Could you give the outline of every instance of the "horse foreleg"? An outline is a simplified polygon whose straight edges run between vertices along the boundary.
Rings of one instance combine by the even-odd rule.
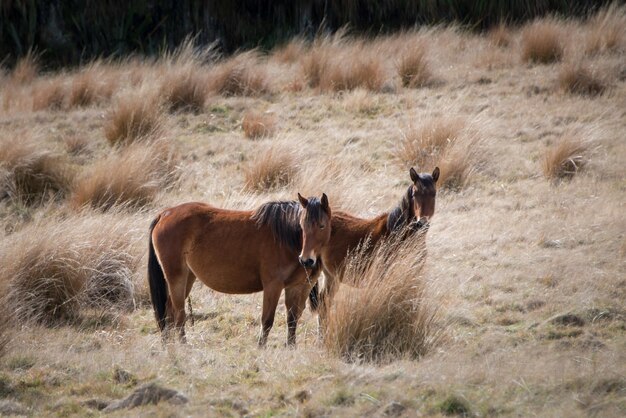
[[[332,302],[339,287],[338,281],[326,271],[324,273],[324,285],[320,292],[319,299],[318,330],[318,335],[321,341],[323,340],[328,320],[329,313]]]
[[[257,344],[262,348],[266,344],[268,335],[273,325],[276,309],[282,290],[283,289],[279,282],[269,284],[264,288],[263,295],[263,302],[261,324],[262,327],[260,336]]]
[[[288,329],[287,346],[291,347],[295,347],[296,343],[296,330],[298,321],[305,307],[307,297],[310,292],[312,287],[306,284],[289,287],[285,289],[285,303],[287,311],[287,323]]]

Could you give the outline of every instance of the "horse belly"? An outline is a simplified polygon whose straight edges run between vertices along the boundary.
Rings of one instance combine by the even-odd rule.
[[[203,268],[199,266],[190,265],[191,270],[197,278],[210,288],[221,293],[236,294],[245,294],[258,292],[263,290],[263,286],[257,269],[246,266],[239,263],[231,263],[223,264],[213,263],[211,266]]]

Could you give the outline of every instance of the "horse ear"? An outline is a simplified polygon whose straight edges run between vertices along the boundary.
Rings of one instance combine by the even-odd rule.
[[[321,199],[321,206],[322,208],[325,212],[330,213],[330,211],[328,199],[326,194],[324,193],[323,192]]]
[[[301,196],[299,192],[298,195],[298,199],[303,208],[306,208],[308,204],[309,203],[307,199]]]
[[[436,183],[438,179],[440,174],[440,170],[439,167],[435,167],[435,168],[432,174],[433,181]]]
[[[418,174],[412,166],[410,169],[410,176],[413,183],[417,183],[419,180],[419,176]]]

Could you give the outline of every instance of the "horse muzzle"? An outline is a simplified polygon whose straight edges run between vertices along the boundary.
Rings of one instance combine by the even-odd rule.
[[[299,261],[301,265],[305,268],[313,268],[315,265],[316,264],[316,260],[311,258],[306,258],[299,257]]]

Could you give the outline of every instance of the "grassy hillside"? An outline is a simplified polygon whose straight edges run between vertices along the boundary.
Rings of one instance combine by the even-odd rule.
[[[98,409],[151,381],[182,392],[190,401],[182,405],[164,402],[110,415],[224,416],[418,416],[622,416],[626,410],[626,264],[626,165],[626,32],[626,9],[610,8],[584,21],[543,19],[515,29],[503,25],[481,36],[453,27],[437,27],[367,40],[339,35],[309,43],[296,40],[268,54],[245,52],[223,61],[187,45],[156,60],[132,58],[119,62],[96,61],[75,70],[42,74],[34,59],[24,59],[0,81],[0,305],[0,412],[14,410],[28,415],[79,416],[105,414]],[[188,345],[162,344],[149,303],[145,279],[148,225],[157,212],[167,206],[194,199],[229,208],[254,208],[267,200],[326,193],[332,207],[370,218],[395,206],[410,183],[409,166],[425,171],[441,167],[436,213],[426,239],[427,256],[423,266],[412,263],[422,252],[404,251],[392,269],[382,261],[345,273],[390,284],[380,292],[342,286],[334,319],[337,327],[370,319],[367,301],[395,288],[390,309],[418,300],[429,345],[374,363],[317,340],[317,318],[306,309],[298,329],[298,348],[285,349],[286,323],[282,301],[266,349],[257,349],[262,294],[233,296],[216,293],[197,283],[192,292],[194,325],[187,324]],[[414,318],[401,309],[380,318]]]

